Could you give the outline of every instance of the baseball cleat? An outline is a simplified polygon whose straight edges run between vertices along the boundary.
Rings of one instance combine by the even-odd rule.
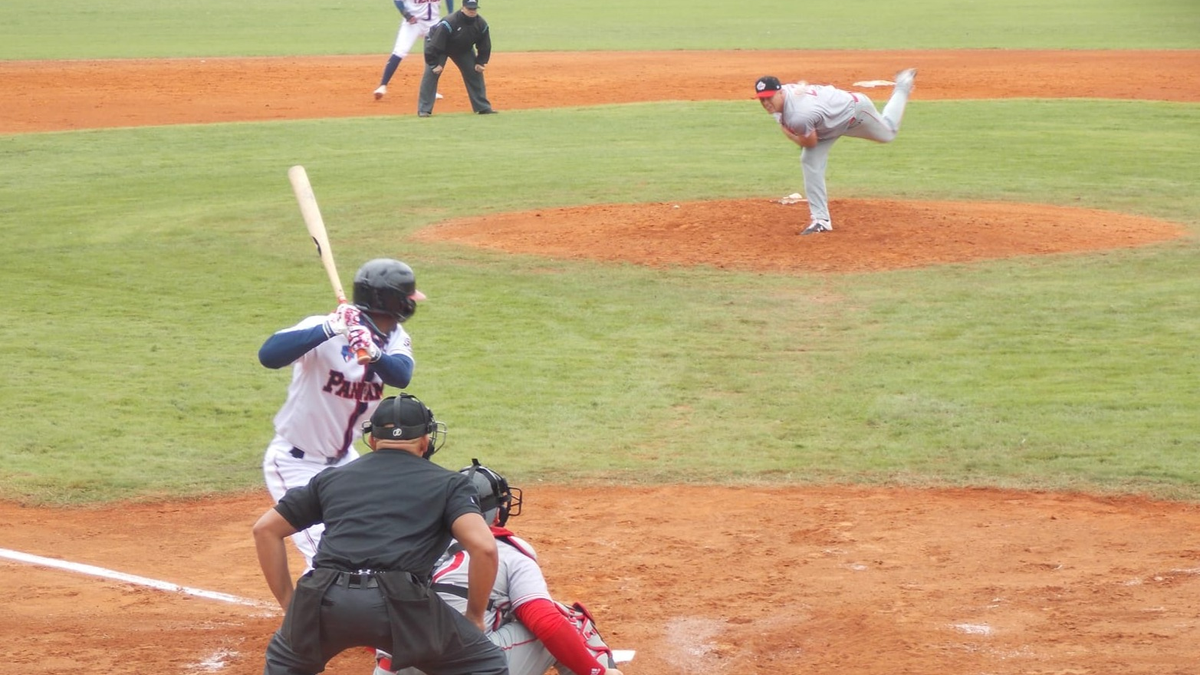
[[[913,89],[915,77],[917,70],[916,68],[910,68],[900,71],[895,77],[895,88],[904,90],[909,93]]]
[[[438,93],[435,93],[435,99],[442,99],[444,98],[442,94]]]
[[[430,112],[421,111],[417,113],[419,117],[428,117],[432,116]]]
[[[808,235],[823,232],[829,232],[833,229],[829,220],[816,219],[811,222],[811,224],[801,232],[801,235]]]
[[[387,93],[387,89],[386,85],[381,85],[373,92],[375,100],[379,100]]]

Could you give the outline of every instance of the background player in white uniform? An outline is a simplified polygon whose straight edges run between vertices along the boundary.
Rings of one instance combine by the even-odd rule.
[[[375,99],[379,101],[387,92],[387,86],[403,58],[407,56],[419,37],[423,39],[440,19],[441,0],[393,0],[396,7],[403,16],[392,52],[385,66],[379,87],[374,92]],[[453,0],[446,0],[449,4]]]
[[[587,610],[577,603],[569,607],[552,600],[532,546],[504,527],[510,515],[520,515],[522,497],[520,489],[510,487],[503,477],[473,460],[472,466],[462,470],[475,485],[485,520],[492,525],[500,556],[499,568],[485,620],[486,636],[504,651],[508,661],[510,675],[542,675],[552,665],[564,675],[622,675],[611,659],[611,651],[599,635]],[[460,612],[465,611],[469,555],[453,542],[435,569],[432,588],[449,604]],[[389,663],[382,658],[374,675],[389,675]],[[419,671],[407,668],[402,675],[416,675]]]
[[[307,484],[312,477],[329,467],[343,465],[359,456],[352,446],[361,433],[361,420],[368,419],[383,397],[384,385],[401,388],[408,386],[415,367],[410,337],[400,324],[415,314],[415,302],[425,297],[416,289],[414,273],[408,265],[392,259],[375,259],[364,264],[355,275],[352,305],[341,305],[331,315],[310,317],[270,336],[259,350],[259,360],[266,368],[278,369],[292,364],[293,374],[286,400],[274,419],[275,435],[264,454],[263,467],[265,483],[277,503],[288,489]],[[318,525],[291,536],[310,568],[324,525]],[[357,349],[366,349],[372,361],[360,366],[355,355]]]
[[[829,153],[834,142],[842,136],[858,137],[883,143],[891,142],[899,131],[905,107],[914,84],[916,69],[908,69],[896,74],[894,92],[881,113],[865,94],[845,91],[832,86],[812,85],[803,82],[784,85],[774,76],[760,77],[755,84],[756,96],[765,110],[773,115],[787,137],[802,147],[801,160],[806,195],[809,203],[811,222],[800,234],[809,234],[832,231],[825,182],[825,175]]]

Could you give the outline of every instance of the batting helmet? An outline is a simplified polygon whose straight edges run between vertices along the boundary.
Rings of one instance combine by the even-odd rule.
[[[355,306],[364,311],[387,314],[395,317],[397,321],[403,322],[415,314],[417,301],[426,298],[416,287],[414,271],[407,264],[393,259],[381,258],[368,261],[356,273],[353,284],[353,302]]]
[[[471,466],[459,471],[468,477],[476,491],[484,518],[489,525],[496,523],[503,528],[510,516],[521,515],[522,491],[518,488],[510,487],[506,479],[498,473],[479,464],[478,460],[473,458]]]

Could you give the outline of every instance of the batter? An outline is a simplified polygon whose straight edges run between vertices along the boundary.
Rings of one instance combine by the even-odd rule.
[[[290,488],[306,485],[312,478],[329,467],[341,466],[359,457],[352,444],[361,436],[361,420],[368,419],[383,397],[384,386],[407,388],[415,368],[411,339],[401,324],[416,312],[416,301],[426,297],[416,289],[414,273],[407,264],[391,259],[375,259],[364,264],[355,275],[352,305],[340,305],[333,314],[312,316],[267,338],[259,352],[259,359],[264,367],[276,369],[291,365],[293,373],[286,400],[274,419],[275,435],[267,448],[263,462],[264,480],[273,498],[277,503]],[[292,539],[310,567],[324,528],[322,523],[293,534]],[[366,349],[372,361],[359,365],[355,356],[357,349]]]

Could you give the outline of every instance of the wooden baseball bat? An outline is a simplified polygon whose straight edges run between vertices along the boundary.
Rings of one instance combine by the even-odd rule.
[[[322,264],[327,274],[339,304],[345,304],[347,300],[334,260],[325,224],[304,166],[294,165],[288,171],[288,177],[292,187],[308,232],[315,245]],[[360,349],[355,351],[358,363],[363,364],[369,362],[370,357],[365,349]]]

